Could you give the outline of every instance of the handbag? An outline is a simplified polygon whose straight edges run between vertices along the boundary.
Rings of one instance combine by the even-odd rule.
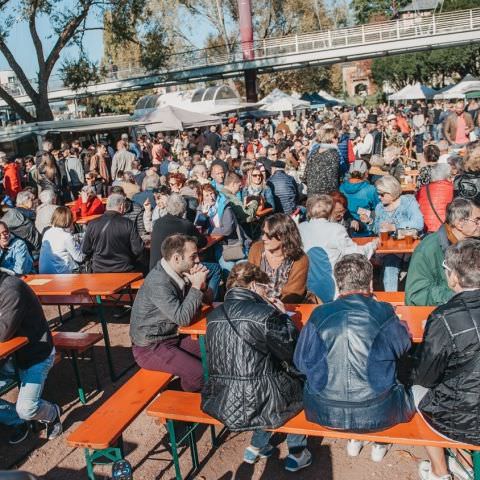
[[[236,225],[236,230],[238,241],[232,244],[226,244],[222,245],[222,256],[225,261],[237,261],[245,258],[244,247],[243,245],[241,232],[238,221]]]

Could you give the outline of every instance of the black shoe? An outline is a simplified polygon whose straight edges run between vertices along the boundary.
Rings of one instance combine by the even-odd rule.
[[[61,420],[61,411],[60,407],[56,404],[54,404],[57,414],[55,418],[52,422],[45,423],[46,427],[46,437],[48,440],[52,440],[60,436],[63,432],[63,428]]]
[[[31,425],[30,422],[24,422],[20,424],[16,426],[15,425],[13,432],[8,441],[9,445],[15,445],[20,443],[26,440],[29,435],[31,429]]]

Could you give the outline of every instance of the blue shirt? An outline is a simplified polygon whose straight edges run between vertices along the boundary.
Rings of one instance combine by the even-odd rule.
[[[1,260],[0,267],[13,271],[16,274],[27,274],[33,272],[33,260],[28,250],[26,243],[21,239],[12,235],[11,235],[8,247],[7,247],[6,251],[0,250],[0,256]]]

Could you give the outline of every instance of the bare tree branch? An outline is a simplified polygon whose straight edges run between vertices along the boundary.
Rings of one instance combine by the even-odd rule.
[[[47,75],[49,75],[58,59],[62,50],[72,38],[80,25],[86,18],[94,0],[85,0],[82,8],[79,14],[71,19],[66,25],[60,34],[56,42],[46,60],[46,69]]]
[[[25,74],[22,68],[17,62],[14,57],[12,53],[4,41],[0,39],[0,52],[1,52],[16,75],[21,84],[25,90],[26,93],[34,102],[38,100],[38,93],[34,89]]]
[[[2,98],[12,110],[16,112],[21,118],[28,122],[34,122],[35,118],[19,103],[3,88],[0,85],[0,98]]]

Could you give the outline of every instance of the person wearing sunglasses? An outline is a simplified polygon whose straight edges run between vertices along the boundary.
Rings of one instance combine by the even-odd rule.
[[[292,363],[298,332],[291,319],[270,300],[268,275],[252,263],[242,262],[233,267],[226,284],[227,291],[223,303],[207,315],[206,343],[209,378],[202,391],[202,410],[220,421],[231,431],[253,431],[249,446],[244,450],[244,463],[255,464],[259,459],[271,457],[276,449],[270,442],[273,433],[267,429],[278,428],[303,409],[302,393],[303,383],[300,376],[296,375]],[[307,467],[312,463],[312,456],[307,448],[307,436],[288,434],[287,442],[289,452],[284,462],[284,467],[287,471],[294,472]]]
[[[427,320],[423,341],[418,348],[414,364],[412,389],[417,409],[432,429],[441,435],[455,441],[480,445],[480,432],[477,426],[480,420],[480,376],[479,372],[480,354],[480,239],[467,238],[447,248],[445,254],[445,259],[442,263],[446,280],[453,296],[449,301],[432,312]],[[425,447],[430,461],[421,461],[419,468],[420,477],[424,480],[450,480],[454,477],[460,479],[474,478],[472,469],[465,457],[457,456],[467,470],[463,469],[451,456],[447,463],[444,449],[437,447]]]
[[[360,215],[360,219],[364,224],[368,226],[369,230],[378,235],[381,231],[393,234],[399,229],[409,228],[414,229],[420,232],[424,227],[424,220],[418,204],[413,195],[402,195],[402,189],[400,184],[395,177],[388,175],[379,179],[375,184],[380,201],[375,208],[375,216],[369,218],[363,214]],[[404,257],[393,254],[383,256],[382,259],[384,269],[383,282],[385,291],[398,291],[398,279],[403,258]]]
[[[407,305],[442,305],[452,297],[454,293],[448,284],[446,275],[442,263],[445,259],[445,252],[450,245],[454,245],[467,238],[480,238],[480,206],[471,200],[458,197],[454,199],[447,207],[446,214],[446,222],[435,232],[425,237],[415,250],[410,263],[405,289]]]
[[[270,279],[270,284],[275,298],[279,298],[283,303],[304,303],[307,293],[307,280],[309,261],[302,248],[302,242],[298,228],[294,220],[286,214],[276,213],[265,219],[263,226],[261,240],[253,244],[249,253],[248,260],[266,273]]]
[[[265,175],[259,168],[255,167],[248,172],[246,184],[242,189],[241,194],[243,202],[246,203],[253,197],[258,199],[261,205],[267,208],[274,208],[275,202],[271,188],[266,183]]]

